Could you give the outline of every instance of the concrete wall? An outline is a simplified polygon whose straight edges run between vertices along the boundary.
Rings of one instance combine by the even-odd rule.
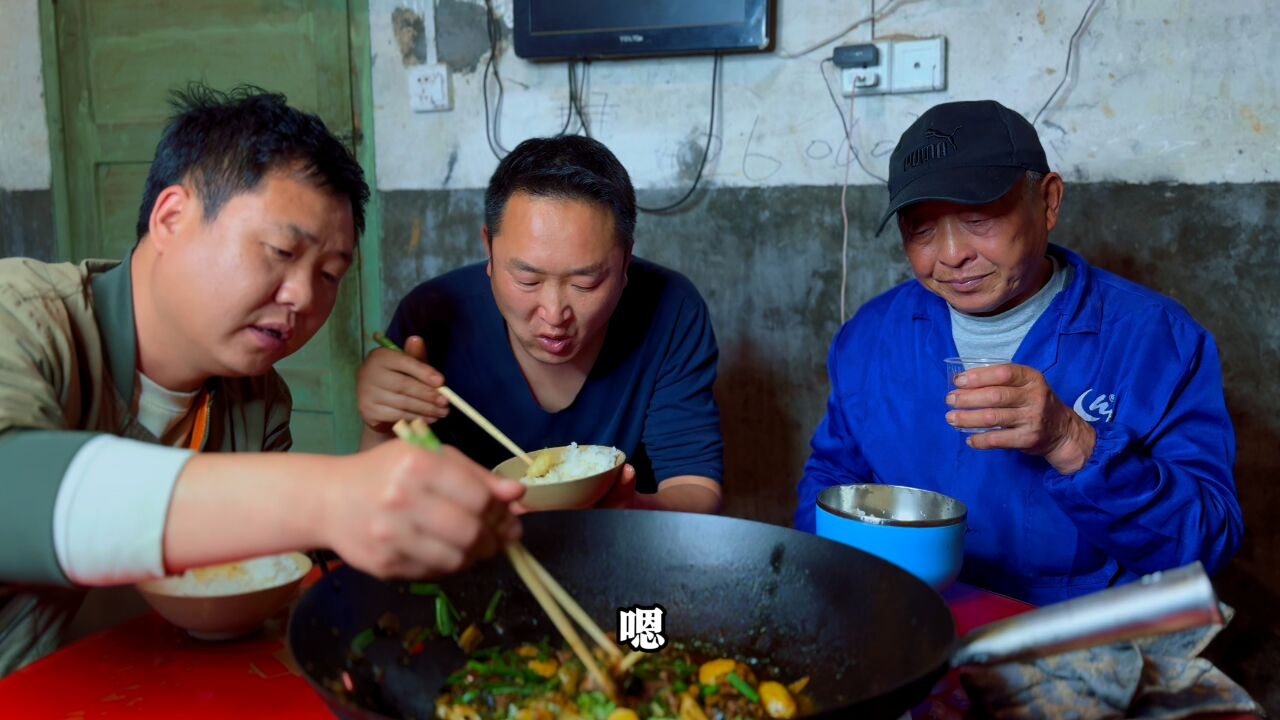
[[[1039,123],[1051,162],[1073,180],[1137,182],[1246,182],[1272,180],[1272,159],[1257,149],[1275,144],[1278,89],[1268,70],[1273,47],[1280,47],[1280,4],[1268,1],[1104,0],[1098,4],[1080,41],[1067,85]],[[475,0],[372,0],[379,186],[385,190],[483,187],[495,162],[485,141],[479,67],[487,51],[482,4]],[[1029,2],[1017,0],[882,0],[874,5],[889,14],[876,24],[877,37],[945,35],[949,44],[947,92],[863,98],[857,101],[855,139],[872,171],[884,176],[888,155],[902,130],[920,111],[942,100],[991,97],[1032,117],[1062,78],[1067,44],[1089,1]],[[818,69],[827,49],[793,60],[775,54],[731,56],[723,64],[721,110],[707,175],[719,187],[840,184],[849,153],[839,151],[843,129]],[[711,62],[710,57],[592,63],[585,105],[596,135],[616,150],[641,189],[683,187],[696,167],[706,132]],[[506,89],[500,139],[508,149],[527,136],[554,133],[563,126],[567,84],[564,64],[532,64],[516,58],[505,40],[499,62]],[[407,106],[406,65],[393,36],[390,16],[401,6],[437,25],[441,61],[453,66],[454,111],[412,114]],[[870,13],[871,0],[779,0],[778,43],[783,52],[801,49]],[[869,22],[850,33],[849,42],[871,38]],[[874,184],[875,180],[855,166],[850,182]],[[509,25],[511,0],[493,0]],[[429,58],[437,45],[428,36],[418,57]]]
[[[11,190],[47,190],[50,186],[50,163],[41,61],[39,21],[36,0],[19,0],[4,4],[3,20],[0,24],[0,66],[5,70],[0,75],[0,146],[0,188]]]
[[[36,0],[13,0],[0,7],[0,75],[0,256],[22,255],[51,260],[55,253],[50,188],[51,180],[48,126],[46,119],[41,61],[38,7]]]

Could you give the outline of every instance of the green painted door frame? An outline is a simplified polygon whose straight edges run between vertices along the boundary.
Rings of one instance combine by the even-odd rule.
[[[376,159],[374,129],[374,108],[370,30],[369,0],[349,0],[353,100],[352,105],[355,112],[357,157],[364,170],[370,190],[370,198],[366,213],[366,231],[360,242],[361,303],[362,337],[369,337],[373,331],[386,328],[382,309],[383,297],[383,286],[381,270],[381,243],[382,229],[381,200],[376,185]]]

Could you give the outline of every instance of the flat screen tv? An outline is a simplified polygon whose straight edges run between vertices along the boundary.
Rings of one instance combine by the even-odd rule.
[[[530,60],[638,57],[770,50],[771,46],[773,0],[514,0],[514,34],[516,56]]]

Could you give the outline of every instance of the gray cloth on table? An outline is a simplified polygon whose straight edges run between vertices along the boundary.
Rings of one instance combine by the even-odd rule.
[[[1207,660],[1197,657],[1223,626],[1208,626],[1171,634],[1062,654],[1037,660],[963,669],[960,678],[975,711],[1000,719],[1045,718],[1141,718],[1153,720],[1176,720],[1197,714],[1230,712],[1266,715],[1262,708],[1239,686]],[[1223,617],[1228,623],[1235,611],[1222,604]]]

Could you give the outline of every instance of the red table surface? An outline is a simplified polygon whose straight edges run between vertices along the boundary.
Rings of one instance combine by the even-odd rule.
[[[248,639],[217,644],[196,640],[152,613],[88,637],[0,681],[0,715],[6,717],[75,719],[109,717],[219,718],[244,717],[330,718],[328,711],[296,669],[284,645],[284,616],[268,622],[266,630]],[[982,625],[1029,610],[1031,606],[1009,598],[958,584],[945,593],[960,634]],[[911,713],[916,718],[961,718],[969,705],[953,671],[938,685],[933,696]]]

